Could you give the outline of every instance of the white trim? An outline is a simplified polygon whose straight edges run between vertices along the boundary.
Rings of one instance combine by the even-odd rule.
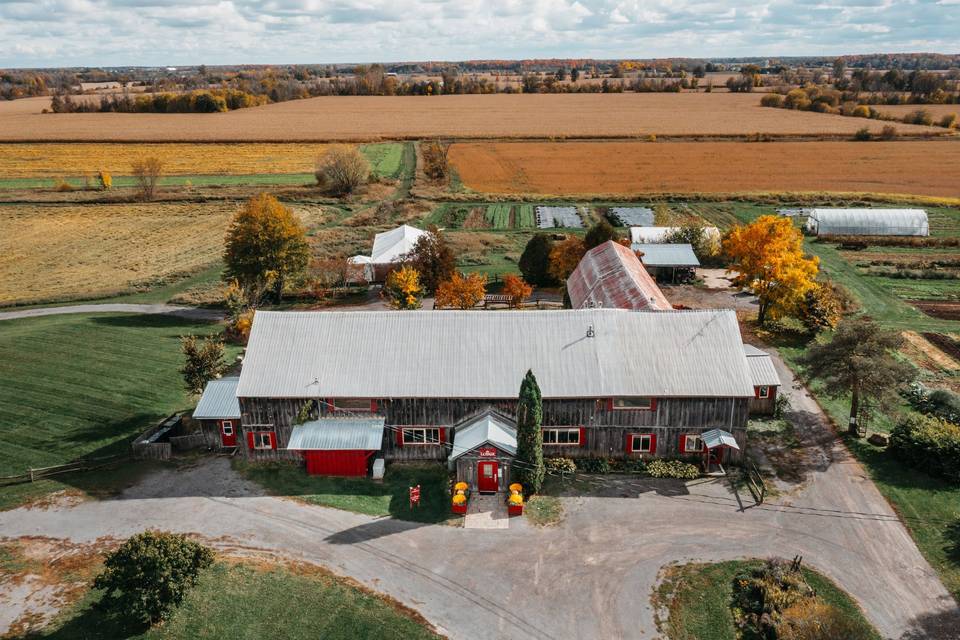
[[[768,399],[770,396],[770,385],[759,385],[757,388],[757,395],[758,399]]]
[[[269,431],[253,431],[254,441],[254,450],[269,450],[273,448],[272,444],[273,442],[273,432]],[[266,436],[266,444],[264,447],[264,436]]]
[[[580,427],[542,427],[541,429],[543,436],[543,445],[548,446],[581,446],[580,435]],[[576,432],[576,442],[559,442],[559,432]],[[548,432],[553,432],[557,438],[557,441],[549,442],[545,439]]]
[[[685,434],[683,437],[685,438],[684,443],[684,453],[703,453],[705,445],[702,437],[698,434]],[[690,439],[694,439],[699,445],[695,448],[691,448],[690,443]]]
[[[648,433],[641,434],[631,434],[630,453],[653,453],[653,447],[654,434]],[[639,440],[642,442],[643,437],[647,439],[647,449],[640,449],[636,448],[635,443]]]
[[[233,423],[233,420],[221,420],[221,434],[225,436],[235,436],[235,431]],[[226,431],[229,426],[229,432]]]
[[[428,426],[418,427],[402,427],[402,442],[403,446],[413,446],[436,445],[442,444],[441,439],[441,427],[437,426]],[[419,431],[423,432],[423,441],[408,441],[406,436],[408,431]],[[436,431],[436,437],[427,434],[428,431]]]

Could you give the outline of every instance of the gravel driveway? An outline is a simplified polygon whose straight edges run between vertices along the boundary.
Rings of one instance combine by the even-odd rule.
[[[262,495],[257,487],[236,476],[224,458],[203,459],[193,467],[157,472],[116,499],[0,513],[0,537],[43,536],[89,544],[103,536],[121,538],[150,527],[200,534],[222,548],[235,551],[264,550],[328,566],[419,610],[444,633],[463,639],[538,638],[657,638],[650,598],[659,570],[668,563],[798,554],[853,595],[885,638],[960,640],[960,611],[863,469],[830,433],[820,409],[801,387],[794,388],[789,370],[774,358],[795,411],[791,417],[819,430],[820,463],[810,466],[801,490],[755,507],[748,493],[737,494],[723,479],[689,482],[602,478],[608,484],[603,496],[564,498],[567,517],[556,527],[537,529],[516,518],[506,530],[476,530],[379,519]]]

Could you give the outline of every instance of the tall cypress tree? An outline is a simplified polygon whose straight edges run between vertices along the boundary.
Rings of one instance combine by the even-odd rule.
[[[512,475],[523,485],[527,495],[539,492],[542,485],[545,473],[543,458],[543,444],[541,427],[543,414],[541,392],[534,374],[528,370],[520,388],[517,412],[517,452],[515,458],[515,464],[512,468]]]

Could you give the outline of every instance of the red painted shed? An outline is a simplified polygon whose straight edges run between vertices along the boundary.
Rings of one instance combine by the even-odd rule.
[[[306,464],[307,473],[312,475],[365,476],[368,470],[368,461],[383,445],[384,417],[373,417],[369,418],[323,418],[294,426],[287,449],[295,451],[301,451]]]

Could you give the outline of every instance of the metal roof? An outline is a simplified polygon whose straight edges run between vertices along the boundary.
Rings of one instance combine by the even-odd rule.
[[[587,252],[567,280],[567,290],[573,309],[601,307],[640,310],[670,310],[672,306],[662,293],[637,256],[632,250],[611,240]]]
[[[638,243],[631,246],[631,250],[642,253],[641,261],[644,265],[654,267],[698,267],[700,264],[690,244],[668,244]]]
[[[718,429],[714,429],[703,433],[701,437],[707,449],[711,449],[724,446],[739,450],[740,448],[734,436],[729,432]]]
[[[818,235],[882,235],[905,236],[929,236],[929,224],[926,212],[921,209],[862,209],[840,208],[833,209],[818,208],[810,210],[807,222],[807,230]]]
[[[682,229],[682,227],[670,226],[635,226],[630,228],[631,238],[631,244],[656,243],[661,243],[671,234]],[[707,238],[719,240],[721,236],[719,229],[716,227],[702,227]]]
[[[235,376],[214,380],[208,382],[198,403],[192,415],[193,419],[218,419],[241,418],[241,412],[236,393],[239,378]]]
[[[367,419],[341,418],[323,418],[294,426],[287,448],[289,450],[379,450],[382,446],[384,427],[384,417]]]
[[[754,386],[780,386],[780,380],[773,363],[771,356],[767,353],[752,345],[744,344],[744,349]]]
[[[395,262],[413,249],[420,237],[429,233],[408,225],[401,226],[386,232],[380,233],[375,235],[370,262],[379,264]]]
[[[501,416],[488,411],[458,427],[455,432],[453,452],[449,460],[454,460],[472,450],[484,444],[491,444],[512,455],[516,454],[517,445],[515,424]]]
[[[260,311],[255,316],[237,391],[239,397],[445,398],[515,399],[527,369],[534,371],[545,398],[591,398],[616,396],[695,397],[753,397],[753,386],[743,349],[735,312],[731,310],[636,312],[614,309],[591,309],[575,311],[342,311],[296,312]]]

